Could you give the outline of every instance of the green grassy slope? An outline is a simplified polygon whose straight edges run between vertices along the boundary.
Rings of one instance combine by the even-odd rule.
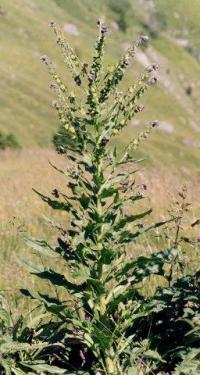
[[[126,33],[116,30],[117,15],[109,6],[111,0],[2,0],[1,4],[0,29],[0,50],[1,54],[0,67],[1,82],[0,99],[0,130],[13,132],[23,146],[29,147],[37,144],[44,147],[50,144],[52,135],[56,131],[58,123],[56,115],[50,105],[53,97],[49,89],[49,75],[40,61],[40,56],[45,53],[51,56],[57,64],[61,64],[62,73],[69,79],[66,73],[51,31],[48,27],[49,20],[56,20],[63,27],[69,24],[75,25],[78,35],[73,35],[66,33],[67,40],[72,43],[80,57],[86,61],[90,56],[96,33],[96,21],[99,16],[106,16],[107,22],[110,26],[111,34],[107,44],[107,58],[109,62],[119,57],[127,43],[135,37],[137,33],[145,30],[147,25],[151,27],[155,23],[156,33],[149,48],[138,55],[136,61],[126,77],[129,83],[148,62],[156,61],[160,64],[159,83],[143,101],[146,106],[146,111],[140,115],[140,121],[139,126],[131,124],[124,132],[118,141],[122,144],[126,143],[130,136],[138,132],[147,121],[157,119],[161,120],[162,125],[161,129],[156,131],[151,140],[143,147],[145,155],[150,155],[153,162],[169,165],[176,164],[182,172],[191,173],[198,169],[200,150],[200,64],[177,40],[178,33],[184,32],[198,50],[200,46],[200,40],[197,36],[200,28],[197,15],[200,10],[200,2],[196,0],[187,1],[159,0],[148,2],[144,0],[130,0],[131,6],[127,14],[128,29]],[[191,85],[193,94],[188,95],[186,91]]]

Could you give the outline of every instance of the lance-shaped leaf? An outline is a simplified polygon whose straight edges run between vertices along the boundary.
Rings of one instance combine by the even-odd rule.
[[[49,344],[47,342],[31,344],[18,342],[19,341],[7,340],[6,339],[3,341],[1,341],[1,351],[3,354],[14,353],[22,351],[29,352],[34,351],[39,349],[43,349],[47,347],[48,347]]]
[[[3,322],[5,326],[10,327],[12,325],[12,321],[11,316],[9,312],[3,308],[0,308],[0,323],[1,321]]]
[[[66,370],[56,366],[45,364],[45,362],[43,361],[34,361],[34,363],[30,362],[28,362],[24,361],[20,363],[23,367],[27,368],[27,372],[29,368],[30,369],[33,370],[37,373],[46,372],[44,373],[53,374],[67,374],[66,371]]]
[[[170,263],[174,257],[178,250],[174,249],[168,249],[170,250],[165,250],[145,256],[141,256],[131,261],[127,261],[123,267],[121,269],[115,276],[117,278],[125,278],[128,276],[130,276],[129,282],[138,282],[142,280],[143,278],[152,274],[158,274],[163,275],[164,271],[163,272],[163,267],[165,263]]]
[[[152,209],[150,209],[142,213],[134,215],[125,215],[125,217],[121,219],[115,224],[114,228],[116,231],[124,227],[128,224],[138,220],[142,219],[146,216],[150,214],[152,211]]]
[[[53,247],[52,247],[44,240],[38,240],[34,238],[30,237],[26,237],[25,240],[26,244],[36,251],[44,255],[45,256],[56,258],[59,258],[60,255],[55,251]]]
[[[70,281],[66,278],[67,274],[65,276],[60,273],[58,273],[51,269],[46,269],[43,265],[37,266],[31,262],[21,260],[24,266],[33,274],[42,279],[49,281],[54,285],[58,286],[62,286],[67,289],[67,290],[73,294],[77,292],[81,292],[83,289],[83,285],[84,281],[82,284],[78,285]]]

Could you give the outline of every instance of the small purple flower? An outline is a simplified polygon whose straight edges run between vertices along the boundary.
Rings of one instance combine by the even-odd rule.
[[[200,235],[198,235],[197,238],[197,242],[200,242]]]

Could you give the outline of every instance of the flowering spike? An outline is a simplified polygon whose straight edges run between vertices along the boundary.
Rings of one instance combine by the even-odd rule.
[[[98,87],[96,87],[100,80],[101,73],[102,67],[102,58],[104,53],[105,35],[107,31],[107,28],[104,23],[100,20],[97,23],[99,30],[99,34],[96,42],[95,51],[90,70],[88,76],[88,86],[89,86],[87,102],[89,106],[89,113],[92,114],[97,114],[98,112],[98,99],[96,94],[97,88]]]
[[[124,55],[121,58],[117,65],[113,70],[108,76],[104,86],[102,90],[101,90],[99,102],[103,103],[108,99],[110,95],[116,87],[119,84],[123,77],[126,69],[129,67],[131,59],[135,57],[136,52],[138,48],[139,47],[143,45],[148,42],[148,37],[143,35],[139,37],[137,41],[130,47],[128,49]]]
[[[79,87],[81,84],[81,80],[77,71],[77,69],[83,69],[83,65],[80,61],[78,57],[71,46],[67,43],[60,28],[58,27],[54,21],[50,21],[50,27],[53,28],[56,38],[57,43],[61,50],[62,55],[63,55],[66,66],[71,72],[75,82]]]

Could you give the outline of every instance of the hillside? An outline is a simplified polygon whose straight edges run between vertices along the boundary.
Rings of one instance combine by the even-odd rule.
[[[144,32],[149,34],[151,38],[150,46],[145,51],[141,51],[137,54],[136,59],[127,76],[127,82],[133,80],[142,69],[151,62],[156,62],[160,65],[158,86],[152,89],[143,102],[146,110],[139,116],[137,121],[132,122],[118,141],[123,145],[132,134],[137,133],[148,120],[160,119],[160,127],[144,147],[145,155],[149,157],[154,164],[175,165],[180,171],[189,175],[198,169],[200,148],[200,64],[199,59],[200,49],[198,13],[200,15],[200,2],[196,0],[175,2],[171,0],[159,0],[153,1],[133,0],[117,3],[111,0],[95,1],[95,6],[93,0],[23,0],[2,0],[0,12],[0,37],[1,59],[0,64],[1,84],[2,88],[0,92],[1,113],[0,130],[14,133],[22,147],[31,147],[37,145],[44,147],[51,145],[52,136],[56,131],[58,124],[56,115],[50,105],[53,97],[49,89],[49,77],[40,61],[40,56],[45,53],[51,56],[57,65],[61,65],[61,72],[68,78],[52,34],[48,26],[49,21],[53,19],[63,27],[67,40],[72,43],[80,57],[85,61],[91,56],[91,49],[94,44],[96,29],[96,20],[104,15],[110,28],[110,34],[107,43],[107,61],[111,62],[122,54],[125,48],[139,33]]]

